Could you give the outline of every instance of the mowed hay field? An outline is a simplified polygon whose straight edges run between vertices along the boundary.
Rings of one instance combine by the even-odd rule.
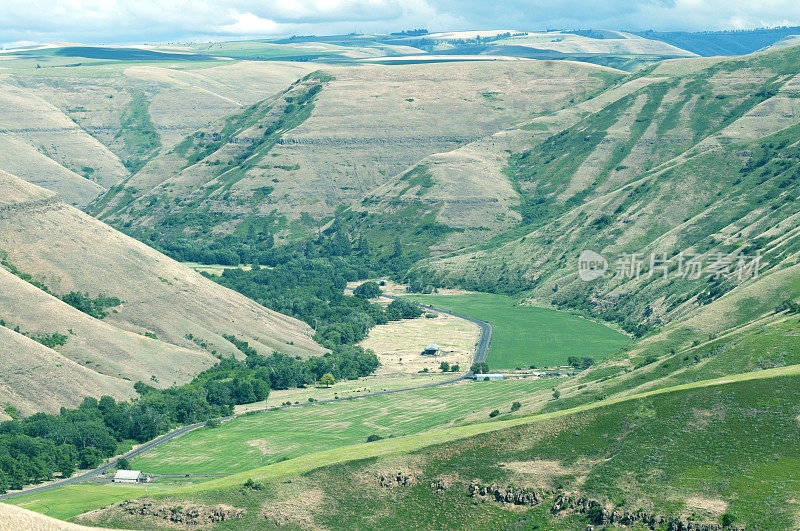
[[[355,380],[343,380],[330,387],[320,387],[293,388],[282,390],[271,390],[266,404],[271,407],[288,402],[292,404],[306,403],[311,399],[318,401],[345,399],[362,396],[373,393],[420,387],[425,385],[444,382],[459,377],[459,374],[437,372],[419,374],[405,374],[397,372],[389,374],[375,374]],[[265,405],[264,400],[253,403],[235,406],[235,411],[239,413],[264,409]]]
[[[494,328],[487,362],[492,369],[510,369],[534,365],[538,367],[564,365],[569,356],[592,356],[598,361],[612,354],[630,341],[628,337],[608,327],[570,314],[549,309],[530,306],[518,306],[514,299],[500,295],[476,293],[461,295],[416,295],[409,298],[418,302],[489,322]]]
[[[490,410],[495,408],[508,413],[513,402],[553,383],[545,380],[510,380],[494,382],[462,382],[452,385],[307,407],[272,411],[240,417],[217,428],[201,428],[155,449],[132,462],[132,468],[151,473],[178,474],[215,474],[240,472],[259,467],[263,457],[264,464],[276,462],[314,452],[365,442],[368,436],[374,434],[385,438],[403,436],[454,423],[459,419],[480,409]]]

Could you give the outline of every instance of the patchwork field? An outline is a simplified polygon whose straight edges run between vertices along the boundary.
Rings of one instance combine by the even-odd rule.
[[[544,380],[511,380],[496,382],[467,382],[391,395],[368,397],[359,400],[259,413],[238,418],[214,429],[202,428],[155,449],[132,462],[132,467],[151,473],[226,473],[239,472],[259,467],[263,463],[273,463],[310,453],[364,442],[368,436],[399,437],[458,422],[461,417],[481,409],[491,410],[496,408],[508,412],[513,401],[553,384]]]
[[[419,302],[489,322],[494,326],[490,351],[487,361],[492,369],[510,369],[534,365],[538,367],[564,365],[569,356],[593,356],[597,361],[614,353],[630,341],[628,337],[610,328],[567,313],[537,307],[516,305],[513,299],[501,295],[477,294],[464,295],[415,295],[408,297]]]
[[[330,387],[320,387],[294,388],[283,390],[270,390],[268,401],[270,407],[280,405],[288,401],[292,404],[308,402],[309,398],[319,401],[332,400],[337,396],[341,399],[361,396],[372,393],[417,387],[447,381],[459,376],[458,374],[436,372],[421,374],[406,374],[396,372],[388,374],[373,375],[353,380],[343,380]],[[236,412],[252,411],[264,409],[264,401],[249,404],[236,406]]]
[[[222,528],[255,525],[266,517],[272,524],[351,528],[368,519],[374,528],[399,524],[432,527],[460,527],[466,514],[473,528],[496,528],[498,524],[534,524],[543,529],[582,529],[594,516],[571,509],[550,512],[557,493],[577,493],[598,501],[601,507],[631,513],[640,509],[667,519],[678,518],[700,522],[732,521],[757,528],[791,528],[798,490],[796,474],[797,448],[782,442],[796,438],[798,402],[791,390],[796,384],[800,367],[794,366],[704,381],[560,412],[436,430],[412,436],[329,450],[198,485],[179,488],[154,500],[168,506],[213,506],[220,503],[245,509],[244,519],[222,524]],[[544,502],[532,506],[498,504],[491,497],[469,496],[469,484],[477,483],[541,490]],[[134,523],[114,507],[78,521],[130,527]],[[408,476],[407,484],[386,484],[385,477]],[[241,487],[248,477],[261,483],[257,489]],[[164,521],[148,518],[147,525],[162,526]]]

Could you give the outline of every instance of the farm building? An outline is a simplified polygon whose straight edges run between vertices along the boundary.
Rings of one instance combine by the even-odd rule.
[[[439,345],[435,344],[429,344],[422,353],[424,355],[434,355],[434,356],[438,354],[440,349]]]
[[[505,380],[505,374],[493,373],[488,373],[486,374],[476,374],[472,375],[472,379],[478,381],[486,381],[487,379],[490,381]]]
[[[115,475],[112,481],[116,483],[141,483],[150,481],[149,477],[140,471],[130,470],[118,470]]]

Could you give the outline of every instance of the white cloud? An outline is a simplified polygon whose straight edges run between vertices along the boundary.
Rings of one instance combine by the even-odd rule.
[[[379,32],[421,27],[439,31],[511,27],[517,29],[575,28],[644,29],[669,30],[735,29],[782,25],[800,25],[800,2],[793,0],[580,0],[503,0],[493,2],[482,0],[0,0],[0,42],[29,41],[42,42],[68,40],[84,42],[152,42],[207,38],[214,39],[293,34],[330,34],[354,31]]]

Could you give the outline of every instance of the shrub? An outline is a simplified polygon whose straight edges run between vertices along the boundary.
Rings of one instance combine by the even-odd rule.
[[[395,299],[388,305],[386,312],[386,316],[388,320],[412,319],[421,316],[423,312],[418,306],[404,299]]]
[[[489,414],[490,419],[498,416],[499,414],[500,416],[500,411],[496,409]]]
[[[368,281],[363,283],[354,289],[354,296],[364,299],[372,299],[380,296],[383,293],[377,283],[372,281]]]
[[[119,458],[116,463],[116,465],[117,469],[122,470],[128,470],[130,469],[130,465],[129,461],[125,458]]]
[[[518,411],[521,407],[521,403],[517,401],[516,401],[512,403],[511,410],[513,412]]]
[[[590,367],[595,364],[594,358],[590,357],[585,357],[579,358],[575,356],[570,356],[567,360],[567,364],[577,369],[586,369]]]
[[[443,372],[449,372],[450,370],[450,364],[446,361],[444,361],[440,363],[440,370]]]
[[[208,428],[216,428],[220,426],[220,421],[216,419],[208,419],[210,420],[206,421],[205,426]]]
[[[382,436],[376,434],[372,434],[367,437],[366,442],[374,442],[380,440],[384,439],[383,438]]]

